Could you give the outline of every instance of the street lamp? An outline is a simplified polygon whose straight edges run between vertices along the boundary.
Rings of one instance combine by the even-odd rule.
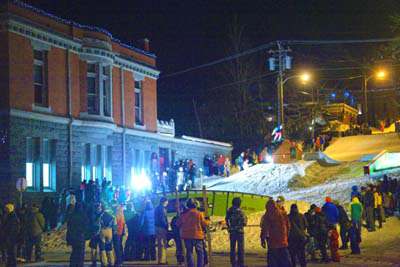
[[[308,82],[310,78],[310,75],[307,73],[302,73],[304,74],[291,76],[283,80],[283,77],[281,76],[279,77],[280,87],[280,104],[279,102],[280,108],[280,123],[277,124],[284,125],[284,95],[283,91],[284,85],[287,81],[296,78],[300,78],[300,80],[304,82]],[[282,131],[283,133],[283,128],[285,127],[282,127]]]
[[[381,70],[368,77],[367,76],[363,75],[364,81],[363,85],[364,97],[364,123],[367,123],[368,121],[368,115],[367,117],[368,112],[368,108],[367,89],[367,85],[369,80],[374,77],[379,80],[383,80],[384,79],[386,75],[385,71]]]

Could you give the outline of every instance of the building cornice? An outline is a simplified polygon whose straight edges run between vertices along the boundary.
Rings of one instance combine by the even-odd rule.
[[[159,78],[160,71],[145,64],[139,63],[139,62],[127,59],[118,53],[104,49],[95,47],[88,47],[83,44],[81,40],[77,39],[72,39],[60,34],[50,32],[29,22],[14,15],[10,15],[6,20],[5,27],[8,31],[28,38],[34,41],[44,43],[44,44],[64,49],[68,49],[72,52],[77,54],[84,60],[90,60],[102,62],[107,62],[107,64],[111,64],[117,67],[123,67],[123,68],[150,78],[155,79]]]
[[[204,139],[192,137],[183,136],[183,138],[175,138],[171,136],[160,134],[158,133],[129,128],[125,128],[112,123],[99,121],[72,119],[72,121],[69,118],[39,113],[15,109],[10,109],[9,114],[13,117],[35,120],[43,121],[61,124],[66,125],[72,122],[73,126],[91,127],[96,128],[108,129],[116,133],[123,133],[124,129],[127,135],[156,139],[156,140],[189,145],[193,145],[211,148],[217,146],[229,150],[233,150],[232,145],[226,143]]]

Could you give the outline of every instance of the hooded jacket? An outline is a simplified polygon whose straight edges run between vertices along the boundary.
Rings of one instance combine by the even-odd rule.
[[[141,229],[144,236],[152,236],[156,234],[155,231],[155,222],[154,209],[152,204],[151,201],[147,201],[149,202],[146,202],[146,206],[141,215]]]
[[[37,237],[40,236],[44,228],[45,222],[45,220],[43,214],[38,211],[40,210],[36,207],[33,207],[28,220],[28,234],[33,237]]]
[[[277,248],[281,248],[288,247],[288,235],[290,228],[290,223],[288,217],[284,211],[278,207],[275,201],[271,199],[267,202],[266,207],[266,212],[261,223],[261,233],[260,237],[263,239],[267,239],[268,243],[268,247],[272,249]]]
[[[323,205],[322,210],[322,212],[326,215],[328,222],[333,223],[331,224],[336,224],[338,223],[340,218],[339,211],[335,205],[331,202],[327,202]]]
[[[307,220],[305,216],[299,212],[297,207],[291,207],[290,213],[289,216],[290,225],[289,238],[288,236],[289,241],[305,241],[306,239],[306,230],[308,226]]]
[[[195,208],[190,208],[190,209],[183,213],[179,218],[176,224],[180,229],[181,238],[184,239],[200,239],[200,240],[204,239],[204,233],[203,228],[207,227],[209,225],[209,221],[205,219],[203,214]]]
[[[358,198],[356,197],[354,197],[352,201],[349,205],[350,214],[352,222],[353,221],[359,221],[361,220],[362,212],[363,209],[361,204]]]
[[[353,195],[356,195],[358,199],[359,198],[360,200],[360,193],[358,191],[357,185],[353,185],[352,188],[352,192],[350,194],[350,201],[352,201]]]

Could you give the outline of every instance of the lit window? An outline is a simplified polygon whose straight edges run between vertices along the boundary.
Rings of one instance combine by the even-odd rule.
[[[50,165],[46,163],[42,165],[43,171],[43,187],[50,187],[50,177],[49,175]]]
[[[31,162],[27,162],[26,165],[26,175],[27,187],[32,187],[33,185],[33,164]]]

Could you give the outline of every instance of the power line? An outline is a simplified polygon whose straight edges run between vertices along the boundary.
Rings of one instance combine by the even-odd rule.
[[[334,44],[358,44],[373,43],[392,42],[400,39],[400,38],[385,38],[383,39],[376,39],[354,40],[289,40],[269,42],[269,43],[263,45],[226,57],[204,64],[193,67],[176,72],[169,74],[160,76],[159,80],[160,78],[166,78],[178,75],[185,73],[202,68],[211,66],[240,57],[254,53],[263,50],[270,48],[274,46],[278,43],[289,45],[289,44],[294,45],[322,45],[327,44],[325,45]]]

